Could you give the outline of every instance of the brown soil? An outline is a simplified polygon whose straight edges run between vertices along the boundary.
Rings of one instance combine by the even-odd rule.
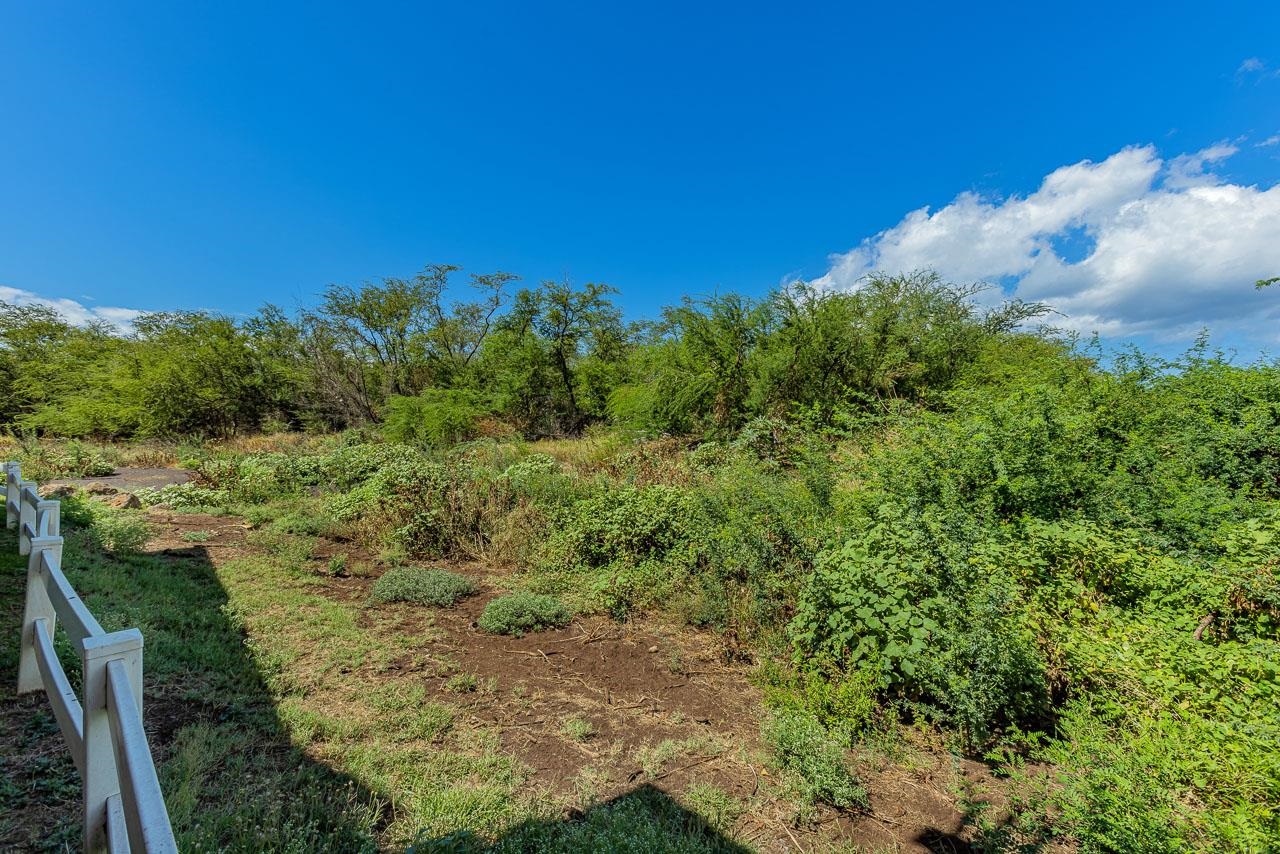
[[[821,850],[836,841],[867,851],[970,851],[974,834],[956,800],[962,788],[978,799],[1002,803],[1002,784],[980,763],[962,759],[909,734],[910,768],[870,756],[858,766],[872,804],[868,811],[847,813],[822,808],[815,822],[797,828],[791,821],[793,807],[776,795],[781,781],[759,740],[762,706],[747,665],[727,663],[723,643],[714,635],[647,621],[622,624],[600,617],[578,618],[568,628],[515,638],[481,632],[474,623],[488,601],[503,592],[503,576],[475,563],[439,564],[473,578],[480,591],[449,609],[384,604],[361,618],[361,626],[400,644],[405,636],[421,639],[393,662],[391,676],[420,679],[429,692],[461,708],[475,722],[499,730],[504,747],[533,769],[532,783],[571,797],[590,779],[592,799],[603,800],[649,783],[677,797],[692,783],[709,783],[757,807],[739,820],[735,833],[760,851]],[[192,547],[181,536],[190,531],[209,532],[199,546],[215,564],[253,550],[245,541],[246,523],[231,518],[175,513],[155,507],[150,513],[157,532],[149,548],[181,560]],[[311,562],[327,596],[349,603],[364,603],[374,577],[328,577],[329,558],[346,554],[348,567],[378,563],[351,543],[324,541]],[[164,708],[167,728],[202,715],[201,709]],[[588,720],[595,733],[579,742],[565,732],[566,719]],[[641,761],[664,741],[680,743],[666,762]],[[448,680],[459,674],[475,675],[478,688],[462,693],[450,689]]]

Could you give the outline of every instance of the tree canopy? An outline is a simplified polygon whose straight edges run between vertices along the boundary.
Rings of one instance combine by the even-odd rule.
[[[762,415],[785,416],[802,411],[822,422],[893,399],[923,402],[950,387],[993,341],[1029,337],[1020,324],[1046,313],[1043,306],[1015,302],[983,310],[974,300],[975,288],[951,286],[930,273],[870,277],[859,290],[837,293],[800,282],[758,299],[732,293],[685,299],[653,321],[626,323],[607,284],[562,281],[511,291],[518,277],[506,272],[472,274],[460,288],[458,266],[433,263],[414,276],[327,287],[314,307],[291,314],[271,304],[244,320],[201,311],[142,315],[126,333],[101,323],[77,328],[46,306],[0,305],[0,387],[5,393],[0,419],[12,429],[89,437],[225,436],[270,427],[333,429],[381,422],[391,415],[401,430],[416,435],[406,420],[450,425],[444,434],[460,437],[482,418],[491,418],[528,437],[575,435],[595,423],[610,422],[654,433],[724,433]]]

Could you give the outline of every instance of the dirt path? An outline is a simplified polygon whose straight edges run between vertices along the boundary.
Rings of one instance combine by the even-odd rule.
[[[650,784],[678,799],[696,785],[717,787],[745,807],[733,828],[734,837],[762,851],[825,850],[835,842],[873,851],[969,851],[972,832],[956,802],[961,788],[999,789],[985,768],[925,745],[906,745],[908,764],[869,763],[859,769],[870,795],[871,810],[858,814],[819,809],[816,824],[793,827],[794,805],[783,798],[782,782],[760,742],[760,691],[749,681],[750,666],[726,663],[722,643],[713,635],[650,622],[622,624],[603,618],[580,618],[564,629],[515,638],[482,633],[474,623],[487,602],[503,591],[503,576],[478,563],[447,566],[472,578],[481,591],[450,609],[385,604],[372,613],[364,606],[374,577],[330,577],[327,570],[334,555],[347,555],[347,566],[372,559],[349,544],[322,540],[307,566],[316,574],[310,583],[328,597],[357,611],[360,629],[397,645],[387,678],[416,680],[434,699],[454,705],[474,722],[500,732],[502,748],[533,769],[530,783],[585,806]],[[243,522],[232,518],[175,513],[157,508],[150,516],[156,532],[148,550],[178,554],[191,548],[191,533],[201,532],[200,544],[215,564],[253,551]],[[421,639],[404,647],[405,637]]]
[[[86,478],[67,478],[51,480],[41,486],[50,489],[61,486],[85,487],[91,484],[103,484],[121,492],[131,492],[145,487],[159,488],[167,485],[185,483],[191,479],[190,471],[174,468],[157,468],[121,467],[110,475]]]

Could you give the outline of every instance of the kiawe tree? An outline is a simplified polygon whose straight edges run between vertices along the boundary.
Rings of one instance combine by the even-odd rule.
[[[667,309],[659,323],[625,325],[609,285],[549,281],[506,298],[514,276],[502,272],[470,275],[474,299],[451,300],[455,265],[429,265],[414,277],[328,287],[316,307],[292,318],[273,305],[242,322],[199,311],[144,315],[129,336],[106,326],[74,327],[47,307],[0,308],[0,391],[5,391],[3,418],[10,425],[71,435],[227,434],[269,426],[337,428],[393,420],[393,433],[439,444],[466,437],[481,420],[494,415],[527,437],[573,434],[606,419],[652,432],[729,435],[755,417],[801,417],[809,424],[830,424],[840,412],[878,411],[886,399],[933,406],[978,361],[1017,336],[1020,324],[1045,312],[1044,306],[1015,302],[984,310],[973,300],[977,288],[947,285],[932,273],[869,277],[853,291],[837,292],[798,283],[758,300],[731,293],[695,300]]]
[[[200,311],[144,314],[134,322],[137,346],[133,396],[140,413],[139,433],[154,436],[201,435],[227,436],[258,428],[271,410],[277,378],[240,328],[229,318]]]

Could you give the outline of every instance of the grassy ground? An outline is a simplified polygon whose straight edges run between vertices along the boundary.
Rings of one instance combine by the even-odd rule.
[[[929,850],[970,839],[957,798],[982,775],[943,754],[899,744],[894,761],[869,756],[863,772],[875,782],[867,809],[846,813],[806,809],[790,775],[770,760],[759,743],[760,711],[745,668],[727,665],[711,638],[663,626],[619,625],[604,618],[580,619],[564,629],[517,638],[485,634],[473,626],[485,603],[504,591],[508,579],[482,565],[455,565],[479,591],[448,608],[369,602],[370,587],[387,567],[352,545],[307,532],[305,504],[258,509],[252,525],[237,517],[171,513],[109,514],[74,500],[67,503],[67,574],[107,630],[138,626],[146,638],[146,720],[182,851],[472,850],[491,843],[498,850],[582,850],[683,851],[899,849]],[[0,848],[61,851],[78,839],[78,779],[43,698],[12,696],[17,630],[0,635],[0,737],[5,745],[0,792]],[[19,624],[23,568],[11,533],[0,534],[0,613],[11,628]],[[76,672],[75,657],[64,638],[59,649],[69,673]],[[128,551],[142,536],[150,540],[143,552]]]

